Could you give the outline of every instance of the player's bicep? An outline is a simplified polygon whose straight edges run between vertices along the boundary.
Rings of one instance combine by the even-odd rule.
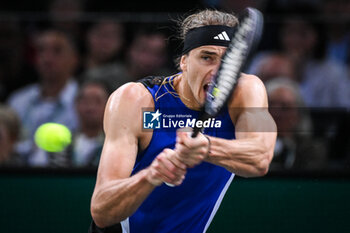
[[[98,183],[102,183],[113,180],[126,178],[130,176],[132,170],[135,162],[137,151],[137,143],[133,142],[135,139],[131,136],[125,136],[112,139],[106,138],[102,152],[99,165],[98,174]]]
[[[264,136],[271,134],[272,136],[276,134],[276,126],[274,121],[267,108],[250,108],[241,112],[239,116],[235,125],[236,133],[236,139],[250,138]]]
[[[138,150],[138,140],[140,132],[140,125],[135,122],[141,122],[142,100],[140,103],[140,93],[142,94],[143,89],[140,90],[138,84],[133,84],[130,86],[124,87],[112,94],[106,106],[104,121],[105,140],[100,160],[97,178],[97,185],[99,185],[109,181],[126,178],[130,176],[135,162]],[[133,105],[133,109],[129,107]]]
[[[249,75],[245,75],[245,77],[240,79],[240,82],[237,87],[237,91],[234,97],[234,101],[231,106],[232,106],[230,113],[233,117],[236,131],[236,138],[239,139],[247,138],[260,137],[265,140],[273,142],[276,135],[276,126],[274,121],[268,110],[268,104],[266,90],[263,84],[260,79],[255,76]]]

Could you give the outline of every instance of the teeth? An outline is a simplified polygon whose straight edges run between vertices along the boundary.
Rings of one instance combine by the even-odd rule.
[[[214,86],[214,84],[215,83],[211,82],[207,84],[208,86],[208,88],[210,88]]]
[[[205,92],[206,91],[207,91],[211,90],[214,85],[214,82],[210,82],[204,85]]]

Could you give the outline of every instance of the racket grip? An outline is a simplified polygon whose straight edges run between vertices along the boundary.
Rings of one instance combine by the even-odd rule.
[[[210,117],[212,116],[210,115],[203,110],[198,118],[199,120],[204,121]],[[202,127],[194,127],[192,133],[191,137],[194,138],[202,131]]]
[[[195,138],[201,130],[201,128],[196,128],[198,127],[194,128],[191,136],[193,138]]]

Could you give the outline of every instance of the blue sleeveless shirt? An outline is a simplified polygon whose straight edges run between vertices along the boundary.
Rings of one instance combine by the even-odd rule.
[[[171,233],[175,232],[194,233],[205,232],[213,218],[234,176],[234,175],[224,168],[205,162],[187,170],[186,178],[180,186],[170,187],[164,184],[158,187],[150,194],[133,215],[122,222],[123,233],[127,232],[132,233]],[[177,95],[172,85],[173,77],[158,80],[158,84],[147,86],[147,88],[153,96],[155,107],[155,111],[159,110],[161,114],[161,127],[157,129],[153,129],[152,138],[147,148],[142,152],[138,154],[134,168],[132,173],[134,174],[149,166],[155,158],[163,149],[167,148],[174,149],[178,125],[174,126],[171,122],[177,122],[191,118],[196,119],[200,112],[188,109]],[[204,134],[227,139],[235,139],[234,128],[226,106],[222,113],[214,119],[221,122],[221,128],[209,127],[204,130]]]

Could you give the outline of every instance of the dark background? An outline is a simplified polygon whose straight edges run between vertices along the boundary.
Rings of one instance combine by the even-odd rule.
[[[350,223],[348,219],[350,215],[350,204],[348,200],[350,195],[350,186],[349,177],[326,177],[311,175],[281,177],[281,175],[271,174],[263,178],[247,179],[236,177],[229,188],[221,206],[207,233],[227,233],[231,232],[246,233],[282,233],[313,233],[350,232]],[[91,219],[89,211],[90,198],[94,187],[95,177],[93,173],[86,172],[54,173],[48,171],[26,172],[0,174],[0,232],[7,233],[36,233],[40,232],[61,233],[74,233],[87,232]]]

